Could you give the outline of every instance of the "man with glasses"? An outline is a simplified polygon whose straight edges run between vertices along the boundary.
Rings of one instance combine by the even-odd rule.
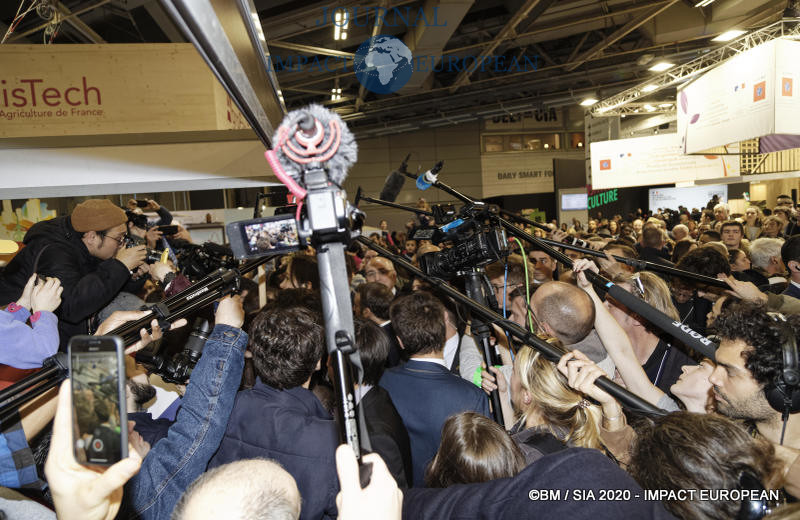
[[[123,247],[127,218],[125,212],[107,199],[89,199],[75,207],[71,215],[39,222],[29,229],[23,241],[26,247],[12,259],[0,277],[0,306],[10,303],[22,290],[27,280],[34,272],[43,277],[57,277],[64,288],[61,305],[55,312],[59,319],[60,348],[64,350],[71,336],[88,333],[88,319],[112,300],[128,281],[133,271],[143,263],[147,249],[142,246],[127,249]]]

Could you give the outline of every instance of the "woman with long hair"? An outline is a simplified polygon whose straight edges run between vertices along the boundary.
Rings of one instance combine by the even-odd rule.
[[[456,484],[479,483],[501,478],[513,477],[525,467],[525,457],[503,428],[489,418],[474,412],[463,412],[449,417],[443,425],[441,442],[436,455],[428,466],[425,475],[425,486],[431,488],[444,488]]]
[[[746,238],[751,241],[759,237],[761,233],[761,228],[763,217],[761,210],[758,206],[749,206],[745,212],[744,233]]]
[[[566,379],[553,364],[532,348],[523,347],[516,355],[510,385],[506,383],[504,376],[493,367],[489,369],[493,377],[483,370],[483,389],[488,392],[497,389],[500,395],[506,427],[510,429],[513,438],[524,454],[528,464],[549,453],[567,446],[604,449],[600,439],[599,428],[602,413],[599,407],[584,399],[582,395],[569,387]],[[511,407],[508,399],[509,385]]]

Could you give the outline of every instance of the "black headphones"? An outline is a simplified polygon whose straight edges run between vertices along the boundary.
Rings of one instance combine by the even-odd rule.
[[[750,467],[746,467],[739,476],[738,491],[756,491],[760,498],[750,498],[743,500],[736,519],[739,520],[760,520],[770,512],[769,501],[765,499],[766,493],[764,486],[757,476]]]
[[[798,365],[798,352],[796,339],[793,331],[783,314],[779,313],[769,312],[769,315],[778,326],[780,332],[782,348],[782,367],[780,375],[770,384],[764,388],[766,398],[771,407],[784,415],[784,420],[791,414],[800,412],[800,369]]]

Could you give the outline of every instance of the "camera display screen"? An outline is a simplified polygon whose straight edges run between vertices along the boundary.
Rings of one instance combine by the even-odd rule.
[[[92,464],[111,464],[121,459],[121,428],[128,425],[121,425],[119,395],[119,371],[116,351],[73,352],[71,358],[73,406],[75,432],[74,436],[75,452],[78,462]]]
[[[295,249],[299,247],[296,223],[293,219],[282,219],[273,221],[253,222],[244,224],[242,228],[245,237],[248,253],[253,254],[258,254],[278,250]]]

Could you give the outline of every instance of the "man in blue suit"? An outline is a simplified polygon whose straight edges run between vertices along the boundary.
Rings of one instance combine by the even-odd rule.
[[[490,412],[486,395],[477,387],[450,372],[445,365],[443,351],[446,337],[445,326],[445,311],[442,303],[429,293],[420,291],[396,299],[390,309],[390,317],[400,345],[408,361],[385,372],[380,381],[380,385],[387,390],[408,431],[411,445],[413,475],[410,484],[417,487],[423,486],[424,474],[427,465],[437,452],[441,438],[441,429],[448,416],[465,411],[474,411],[489,416]]]
[[[800,299],[800,235],[796,235],[786,240],[781,249],[781,254],[783,261],[789,272],[789,283],[783,294],[791,297]]]

